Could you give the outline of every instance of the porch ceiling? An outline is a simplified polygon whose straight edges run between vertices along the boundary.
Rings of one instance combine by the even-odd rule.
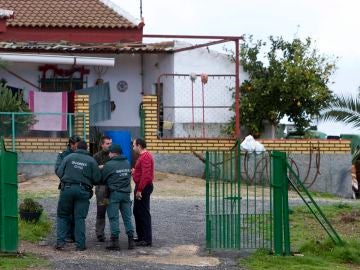
[[[81,43],[57,42],[52,43],[50,42],[14,42],[0,41],[0,51],[7,52],[45,52],[62,53],[66,52],[77,53],[89,53],[94,54],[98,53],[101,54],[108,53],[112,54],[133,53],[172,53],[174,50],[174,41],[167,42],[155,43],[148,44],[138,43]]]

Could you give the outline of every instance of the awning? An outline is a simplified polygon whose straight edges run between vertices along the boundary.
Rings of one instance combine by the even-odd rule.
[[[89,66],[108,66],[113,67],[115,64],[115,59],[113,58],[90,57],[82,56],[55,55],[35,54],[6,53],[5,53],[0,53],[0,61],[30,63],[58,64],[80,65]]]

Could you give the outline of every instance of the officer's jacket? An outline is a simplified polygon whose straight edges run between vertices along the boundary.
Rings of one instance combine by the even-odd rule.
[[[57,159],[55,165],[55,174],[60,165],[63,159],[68,155],[74,152],[69,145],[66,150],[58,154]]]
[[[109,187],[110,191],[118,191],[127,193],[131,193],[131,187],[130,183],[131,175],[131,169],[130,164],[127,159],[127,158],[121,155],[119,155],[112,158],[106,162],[102,170],[102,182]]]
[[[79,149],[74,152],[75,153],[70,154],[64,158],[56,172],[57,176],[61,179],[61,182],[66,183],[82,183],[91,187],[95,184],[98,184],[101,180],[101,174],[97,164],[93,157],[91,157],[89,153],[85,150]]]

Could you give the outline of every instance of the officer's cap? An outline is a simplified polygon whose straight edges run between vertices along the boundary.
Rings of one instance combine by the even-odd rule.
[[[122,150],[120,146],[121,145],[116,144],[112,144],[109,148],[109,150],[108,148],[109,152],[113,153],[122,154]]]
[[[69,143],[72,143],[73,144],[78,142],[81,141],[81,137],[77,136],[78,135],[74,135],[69,138]]]

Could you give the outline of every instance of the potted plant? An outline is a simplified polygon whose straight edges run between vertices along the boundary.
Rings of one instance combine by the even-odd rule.
[[[37,222],[39,219],[43,211],[43,206],[39,203],[30,198],[25,198],[23,202],[19,205],[19,210],[20,218],[28,222]]]

